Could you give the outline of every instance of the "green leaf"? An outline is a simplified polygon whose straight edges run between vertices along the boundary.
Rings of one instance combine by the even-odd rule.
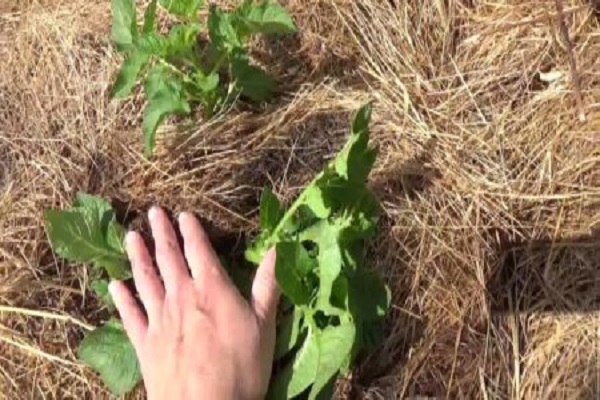
[[[339,231],[337,227],[332,225],[327,225],[327,228],[322,230],[320,239],[318,243],[319,249],[318,261],[320,274],[319,276],[320,280],[318,300],[318,307],[331,313],[331,296],[334,283],[342,270],[342,256],[340,246],[338,239]]]
[[[164,57],[168,51],[167,38],[163,35],[157,32],[149,32],[138,39],[136,50],[138,51],[153,56]]]
[[[234,25],[235,23],[233,16],[221,10],[215,5],[211,4],[209,11],[208,23],[209,35],[212,43],[217,50],[227,53],[231,53],[235,49],[242,47],[242,42],[238,31]]]
[[[376,274],[366,268],[364,262],[365,240],[372,236],[376,227],[378,202],[365,183],[377,153],[369,147],[368,128],[370,110],[369,105],[359,111],[354,119],[351,136],[339,155],[312,181],[286,211],[278,210],[279,218],[268,217],[268,194],[261,202],[261,232],[246,252],[246,257],[257,264],[269,245],[277,243],[276,278],[287,299],[294,304],[294,314],[288,315],[278,329],[277,357],[282,361],[294,357],[275,377],[269,391],[269,398],[289,398],[299,395],[305,397],[310,386],[310,399],[324,399],[332,395],[336,377],[350,368],[360,350],[373,344],[381,336],[384,317],[389,307],[389,292]],[[251,2],[247,0],[242,7],[248,7]]]
[[[98,372],[103,381],[112,393],[116,395],[122,395],[132,390],[142,380],[141,372],[135,351],[129,340],[123,327],[120,323],[114,320],[110,320],[104,325],[87,334],[79,347],[79,358]]]
[[[351,353],[355,337],[355,327],[351,321],[344,321],[338,326],[330,326],[325,328],[318,336],[319,358],[319,362],[314,381],[309,395],[309,399],[315,399],[319,394],[327,385],[332,377],[336,376],[350,354]]]
[[[152,0],[147,7],[144,16],[144,22],[142,31],[145,35],[156,30],[156,18],[157,0]]]
[[[143,128],[145,147],[145,155],[148,157],[152,154],[155,143],[155,137],[158,126],[163,122],[166,117],[172,114],[187,114],[191,112],[189,104],[185,98],[185,94],[181,84],[176,80],[163,73],[156,69],[149,77],[145,87],[146,92],[149,98],[144,114]]]
[[[372,104],[368,103],[360,108],[355,114],[354,118],[352,122],[352,134],[359,135],[363,134],[368,133],[370,120],[372,115]]]
[[[266,235],[261,235],[248,245],[244,252],[244,258],[251,263],[255,265],[259,265],[261,261],[263,256],[268,250],[268,243],[264,239]]]
[[[75,207],[69,210],[46,210],[45,215],[46,225],[50,241],[55,252],[63,258],[75,261],[92,263],[105,269],[112,278],[119,279],[128,279],[130,275],[127,258],[122,247],[123,229],[115,222],[113,210],[103,201],[80,193]]]
[[[111,296],[108,288],[109,282],[104,279],[98,279],[91,282],[90,286],[91,288],[106,307],[111,311],[115,309],[115,306]]]
[[[167,47],[165,55],[169,57],[184,56],[186,55],[194,49],[197,43],[197,36],[201,30],[200,24],[194,23],[190,24],[180,25],[174,25],[169,32],[169,34],[166,39],[166,43]]]
[[[231,72],[236,84],[240,89],[242,94],[247,97],[256,102],[266,101],[272,97],[276,89],[276,81],[258,67],[250,65],[247,55],[244,52],[238,51],[232,55],[231,64]]]
[[[169,12],[173,14],[181,17],[192,18],[196,17],[199,9],[203,6],[204,2],[203,0],[159,0],[159,3]]]
[[[191,99],[201,102],[203,106],[202,112],[205,119],[209,120],[223,99],[224,88],[219,87],[220,77],[218,73],[214,72],[206,74],[199,68],[192,76],[192,81],[188,83],[186,87],[190,95]]]
[[[244,3],[237,11],[237,15],[239,16],[249,33],[274,34],[283,33],[295,33],[297,29],[291,17],[284,8],[274,1],[265,1],[261,4],[255,4],[251,2]]]
[[[112,0],[112,26],[111,30],[112,36],[112,40],[116,43],[118,51],[126,51],[132,48],[137,38],[136,11],[135,4],[135,0]]]
[[[357,268],[352,274],[349,281],[349,309],[352,314],[364,321],[372,321],[384,318],[388,310],[390,302],[390,294],[388,289],[381,279],[375,272],[365,268]]]
[[[107,245],[120,253],[125,254],[124,242],[125,232],[122,226],[116,222],[116,216],[111,204],[102,198],[87,194],[83,192],[78,192],[73,206],[77,209],[82,209],[96,210],[98,214],[98,218],[102,230],[102,234],[106,239]]]
[[[281,204],[277,198],[270,189],[264,188],[261,195],[260,204],[260,228],[267,231],[271,231],[275,229],[284,212]]]
[[[361,182],[365,181],[374,163],[377,152],[375,149],[369,147],[369,136],[368,125],[370,120],[372,108],[370,104],[364,106],[356,113],[352,127],[352,134],[345,146],[335,159],[334,164],[336,172],[348,181]]]
[[[312,261],[303,246],[298,242],[280,242],[276,244],[276,255],[275,272],[277,281],[282,291],[290,300],[293,304],[298,305],[308,304],[311,296],[311,289],[305,284],[304,279],[307,273],[312,267]]]
[[[121,225],[114,221],[108,225],[105,232],[106,241],[109,246],[117,251],[122,254],[127,253],[124,246],[125,230]]]
[[[269,388],[267,399],[279,400],[282,399],[290,399],[300,394],[310,386],[315,380],[317,371],[319,364],[319,349],[318,338],[315,334],[312,328],[308,330],[308,333],[302,346],[298,351],[293,360],[289,362],[279,374],[274,379]]]
[[[167,89],[168,82],[172,80],[169,69],[161,64],[155,64],[148,72],[144,85],[144,90],[147,97],[150,98],[161,91]]]
[[[326,196],[323,190],[319,184],[319,182],[316,182],[305,189],[303,193],[304,204],[313,212],[315,216],[322,219],[328,217],[331,213],[331,207],[327,203]]]
[[[204,94],[211,93],[215,91],[218,87],[220,79],[218,73],[211,73],[206,75],[199,69],[194,76],[194,85]]]
[[[114,212],[110,203],[102,198],[96,196],[90,195],[84,192],[77,192],[75,202],[74,200],[73,206],[77,208],[85,208],[97,211],[99,219],[104,223],[108,224],[112,220],[114,219]]]
[[[111,97],[123,98],[128,96],[131,92],[135,84],[140,73],[148,61],[148,55],[138,51],[132,51],[126,58],[120,69],[115,82],[111,91]]]
[[[293,311],[290,313],[282,320],[278,329],[274,356],[274,360],[278,360],[290,352],[297,344],[301,333],[304,329],[303,321],[304,315],[300,307],[294,307]]]
[[[362,345],[369,347],[373,347],[379,344],[383,338],[383,322],[391,301],[391,295],[389,290],[378,275],[374,272],[365,268],[357,268],[352,274],[349,281],[349,289],[348,302],[349,310],[359,327],[357,333]]]
[[[315,400],[330,400],[334,399],[335,391],[335,385],[337,376],[333,376],[326,385],[322,388],[320,392],[316,395]]]
[[[197,42],[197,36],[200,31],[200,24],[189,24],[183,25],[179,24],[171,27],[169,34],[165,36],[155,32],[151,32],[141,37],[138,43],[138,51],[169,60],[181,57],[191,57]]]

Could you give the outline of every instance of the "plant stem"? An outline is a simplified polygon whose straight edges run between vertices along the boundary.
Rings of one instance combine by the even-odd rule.
[[[182,71],[178,68],[164,59],[165,58],[157,57],[158,62],[164,66],[168,68],[173,72],[181,76],[181,77],[185,82],[189,83],[193,83],[193,81],[189,76],[188,74]]]
[[[275,228],[269,237],[267,242],[272,242],[274,238],[276,238],[284,227],[286,222],[291,218],[298,209],[304,202],[306,195],[306,189],[314,185],[323,175],[325,171],[322,171],[306,186],[304,190],[299,196],[292,204],[284,214]]]
[[[227,57],[227,55],[226,53],[222,53],[217,60],[215,64],[210,73],[210,75],[211,75],[218,72],[222,66]]]

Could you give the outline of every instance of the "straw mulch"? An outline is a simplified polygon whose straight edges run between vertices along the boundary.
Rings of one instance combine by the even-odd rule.
[[[84,331],[108,317],[90,294],[85,267],[54,258],[42,222],[43,209],[70,205],[75,193],[81,190],[106,197],[128,218],[129,226],[147,231],[144,210],[157,202],[175,212],[189,209],[202,217],[216,246],[222,251],[238,248],[256,231],[260,188],[270,185],[283,200],[290,200],[344,143],[351,113],[367,100],[374,100],[373,138],[381,151],[370,183],[383,203],[378,236],[370,247],[374,267],[380,271],[393,292],[393,305],[387,322],[385,342],[338,385],[341,398],[389,399],[425,397],[469,399],[590,399],[600,397],[599,319],[600,303],[600,124],[600,9],[594,1],[366,0],[284,0],[301,31],[296,37],[256,41],[252,55],[279,79],[282,93],[274,102],[254,108],[243,104],[209,124],[197,117],[169,122],[160,132],[156,158],[148,160],[142,156],[141,121],[144,99],[140,92],[120,103],[107,96],[120,60],[109,40],[111,2],[72,0],[3,0],[0,6],[0,395],[8,399],[53,398],[104,398],[109,396],[93,373],[76,361],[76,349]]]

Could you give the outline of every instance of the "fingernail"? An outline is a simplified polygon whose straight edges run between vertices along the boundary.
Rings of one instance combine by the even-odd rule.
[[[110,293],[112,297],[116,297],[115,296],[117,292],[117,286],[116,281],[111,281],[108,286],[109,293]]]
[[[148,214],[149,219],[155,219],[159,211],[159,207],[155,205],[149,209]]]
[[[127,244],[128,244],[132,243],[136,236],[135,231],[128,231],[125,238]]]
[[[177,217],[177,218],[180,224],[188,216],[185,214],[189,214],[186,212],[180,212]]]

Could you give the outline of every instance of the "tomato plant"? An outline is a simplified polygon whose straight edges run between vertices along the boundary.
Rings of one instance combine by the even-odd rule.
[[[204,117],[209,118],[218,110],[241,96],[255,102],[262,102],[272,97],[276,90],[276,81],[258,66],[252,63],[248,50],[248,42],[255,35],[288,34],[296,32],[296,26],[284,8],[272,0],[257,1],[245,0],[236,8],[230,11],[222,10],[214,4],[210,4],[205,30],[197,16],[203,4],[203,0],[152,0],[145,10],[142,28],[137,23],[135,0],[112,0],[112,38],[117,48],[125,57],[110,94],[120,98],[128,96],[137,82],[143,82],[147,102],[144,113],[143,132],[146,156],[152,155],[157,128],[170,114],[186,115],[191,113],[194,105],[201,105]],[[157,6],[161,6],[179,20],[163,35],[157,28]],[[204,30],[208,32],[208,43],[202,43],[199,39]]]
[[[272,399],[291,399],[305,393],[311,399],[332,394],[336,377],[349,370],[360,351],[376,344],[382,336],[382,326],[390,301],[389,291],[375,272],[366,267],[365,244],[375,233],[378,207],[377,200],[365,183],[376,157],[376,150],[370,146],[368,127],[372,108],[368,105],[359,110],[353,120],[350,137],[342,150],[304,189],[290,206],[285,208],[268,188],[263,191],[260,203],[260,234],[246,249],[245,256],[250,263],[258,264],[267,250],[276,246],[276,279],[284,295],[279,322],[275,358],[276,366],[268,396]],[[48,210],[45,215],[48,235],[55,253],[67,259],[92,264],[96,275],[102,277],[93,284],[99,297],[105,301],[111,301],[106,292],[106,276],[116,279],[129,279],[131,275],[122,243],[124,230],[117,222],[110,204],[99,198],[80,193],[72,208],[65,210]],[[80,358],[98,372],[111,391],[119,395],[133,389],[141,378],[137,359],[120,322],[113,319],[85,336],[79,351]]]

